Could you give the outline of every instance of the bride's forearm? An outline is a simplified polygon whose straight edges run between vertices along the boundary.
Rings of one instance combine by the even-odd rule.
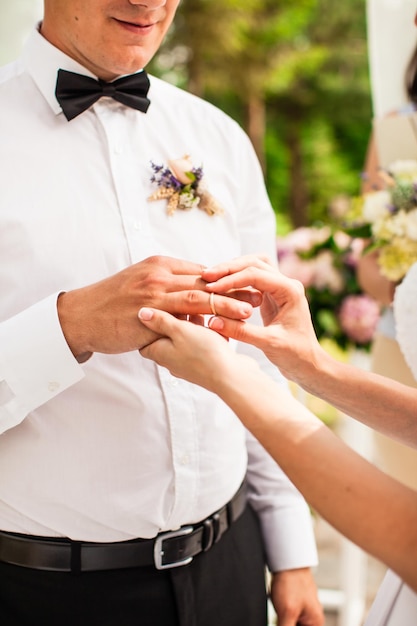
[[[308,392],[326,401],[348,415],[389,436],[410,446],[417,447],[417,390],[413,388],[384,377],[336,360],[321,348],[313,360],[300,366],[296,382]]]
[[[414,567],[417,556],[417,495],[378,470],[346,446],[312,414],[286,391],[280,388],[259,371],[236,368],[218,384],[217,393],[229,404],[245,425],[264,446],[316,510],[343,534],[392,568],[417,590],[417,572]]]

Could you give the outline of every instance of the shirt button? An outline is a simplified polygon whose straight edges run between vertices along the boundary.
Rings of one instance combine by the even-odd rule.
[[[190,456],[188,454],[184,454],[181,458],[180,461],[182,465],[188,465],[190,462]]]
[[[133,225],[134,230],[137,231],[141,231],[142,229],[142,223],[139,221],[135,221]]]
[[[178,379],[174,378],[172,378],[169,383],[169,385],[172,389],[173,388],[177,387],[179,383]]]
[[[121,155],[123,151],[123,150],[122,146],[118,145],[116,146],[115,146],[113,150],[114,154],[119,155]]]
[[[48,384],[48,389],[51,393],[55,393],[60,387],[60,383],[56,381],[50,381]]]

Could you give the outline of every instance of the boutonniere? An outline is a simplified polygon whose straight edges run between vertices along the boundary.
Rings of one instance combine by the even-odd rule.
[[[151,162],[153,173],[150,181],[159,188],[147,199],[151,201],[163,199],[168,199],[167,210],[168,215],[172,215],[177,209],[182,210],[189,210],[196,207],[204,211],[211,216],[218,214],[222,214],[223,210],[213,196],[209,193],[204,184],[203,177],[203,167],[194,168],[192,164],[190,157],[187,155],[181,158],[168,161],[168,167]]]

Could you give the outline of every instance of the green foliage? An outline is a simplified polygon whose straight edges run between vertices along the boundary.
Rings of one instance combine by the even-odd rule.
[[[360,180],[359,175],[359,169],[357,165],[357,154],[352,160],[352,156],[345,148],[335,132],[335,127],[330,124],[328,120],[318,118],[315,123],[305,129],[304,142],[306,176],[308,177],[310,194],[309,217],[312,222],[329,220],[328,212],[333,200],[342,194],[353,195],[357,193]],[[360,164],[363,157],[359,154]]]
[[[328,219],[328,209],[335,195],[357,193],[371,124],[371,104],[369,90],[366,31],[366,0],[338,2],[330,0],[191,0],[183,0],[169,38],[151,67],[151,71],[210,100],[240,122],[249,132],[264,168],[268,190],[280,224],[285,228]]]

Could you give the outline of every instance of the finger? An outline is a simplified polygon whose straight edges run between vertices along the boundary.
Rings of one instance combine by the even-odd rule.
[[[180,275],[189,276],[191,275],[200,276],[205,269],[207,267],[201,264],[195,263],[182,259],[167,257],[151,257],[149,260],[155,259],[159,266],[166,266],[167,270],[172,274],[177,276]]]
[[[299,625],[301,626],[301,622],[295,621],[294,622],[295,619],[292,614],[287,615],[286,613],[282,614],[282,611],[279,617],[279,622],[280,626],[295,626]]]
[[[252,287],[248,287],[243,289],[230,290],[222,294],[234,299],[249,303],[253,307],[259,307],[262,303],[262,293]]]
[[[192,290],[204,290],[206,281],[202,279],[201,275],[196,275],[193,273],[188,275],[184,274],[179,274],[171,273],[168,275],[163,277],[165,287],[165,291],[168,293],[170,292]]]
[[[196,290],[187,290],[163,295],[157,302],[153,302],[151,305],[158,309],[168,311],[173,314],[177,315],[185,315],[214,314],[212,306],[212,300],[210,300],[210,295],[206,290],[202,291]],[[253,314],[253,307],[251,303],[221,294],[216,294],[215,299],[215,312],[234,319],[247,319]],[[244,298],[254,300],[260,296],[255,293],[249,291],[245,294]]]
[[[164,366],[166,365],[166,361],[171,358],[171,353],[174,349],[171,339],[167,337],[159,337],[158,339],[143,347],[138,350],[141,356],[145,358],[153,361],[159,365]]]
[[[248,343],[260,348],[266,343],[266,338],[264,337],[265,331],[263,327],[256,326],[242,321],[216,316],[209,320],[208,325],[210,329],[215,331],[225,337],[246,343]]]
[[[246,302],[253,307],[261,306],[262,301],[262,295],[259,291],[254,289],[250,287],[250,288],[241,289],[237,290],[232,290],[222,294],[218,293],[217,292],[217,296],[222,295],[242,302]],[[214,309],[214,290],[209,295],[209,301],[211,310],[213,315],[216,315],[216,311]]]
[[[174,333],[181,321],[176,319],[174,316],[167,312],[148,307],[141,307],[138,312],[138,316],[140,320],[145,326],[161,336],[166,336],[170,337]]]
[[[144,325],[158,335],[156,339],[139,349],[140,354],[145,358],[153,360],[160,365],[163,364],[161,359],[163,354],[165,361],[173,347],[171,337],[179,327],[178,325],[184,323],[168,313],[146,307],[142,307],[138,312],[138,317]]]
[[[256,301],[258,307],[262,301],[262,297],[258,292],[245,290],[241,290],[228,294],[209,293],[205,292],[208,299],[210,311],[211,315],[221,315],[233,319],[247,319],[253,314],[253,303]]]
[[[206,282],[201,279],[201,277],[195,277],[191,280],[187,277],[180,277],[178,281],[167,286],[165,293],[168,294],[174,294],[182,292],[184,299],[188,299],[192,302],[198,302],[198,292],[200,291],[204,294],[206,293]],[[255,307],[260,305],[261,299],[258,291],[249,286],[238,290],[231,290],[222,294],[228,297],[248,303]],[[164,308],[155,304],[155,308]],[[204,296],[203,294],[202,299],[204,302]]]
[[[263,269],[274,268],[268,257],[261,255],[245,255],[217,265],[210,268],[205,268],[202,273],[202,278],[210,282],[217,280],[222,277],[238,272],[248,267],[258,267]]]
[[[206,288],[207,291],[214,291],[222,293],[245,288],[250,286],[261,292],[274,292],[277,290],[283,290],[289,283],[289,279],[283,275],[276,269],[272,268],[266,269],[252,266],[231,275],[226,276],[216,281],[207,283]]]

